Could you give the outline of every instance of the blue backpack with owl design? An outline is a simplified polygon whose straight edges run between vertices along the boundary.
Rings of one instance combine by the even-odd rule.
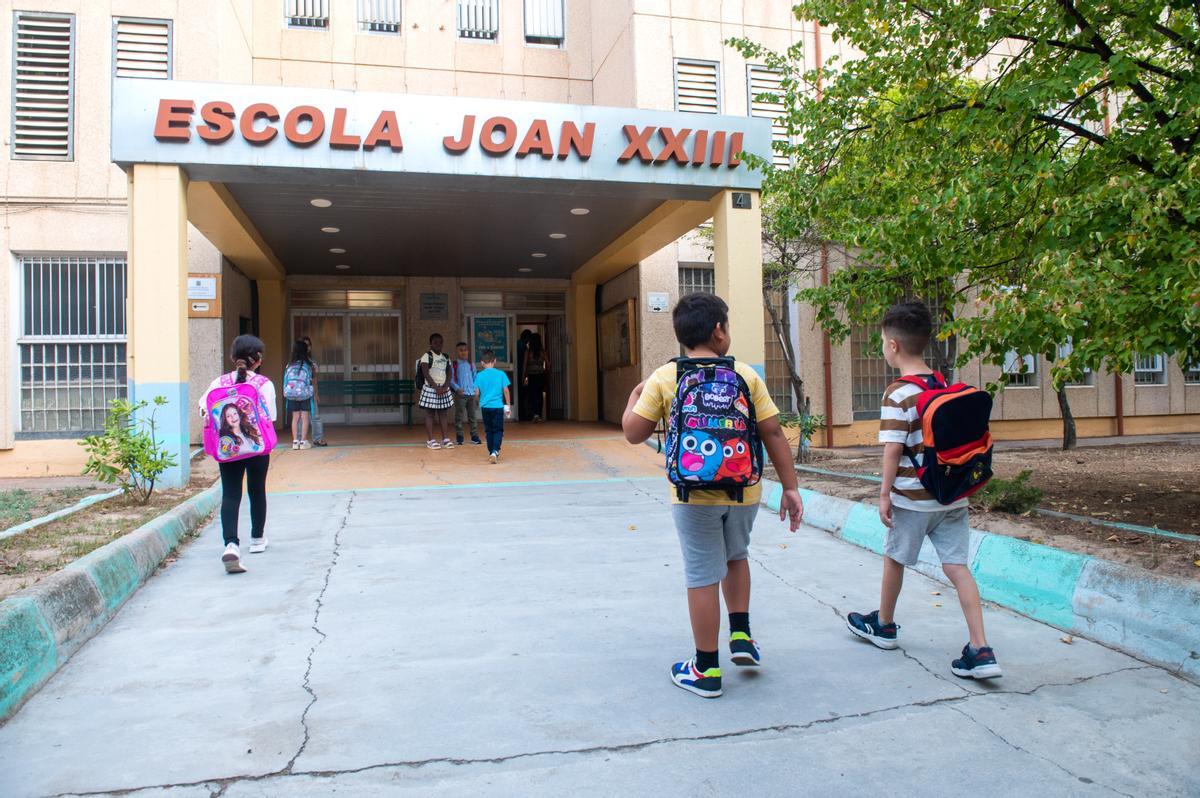
[[[675,487],[680,501],[687,502],[691,490],[725,490],[734,501],[742,502],[745,488],[760,482],[763,465],[763,451],[750,389],[745,379],[735,370],[733,357],[705,359],[676,358],[677,386],[667,425],[666,463],[668,478]]]

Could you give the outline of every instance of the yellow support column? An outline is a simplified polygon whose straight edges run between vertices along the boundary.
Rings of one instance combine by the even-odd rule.
[[[129,205],[127,332],[128,388],[130,401],[149,401],[155,416],[158,443],[176,458],[177,464],[158,479],[159,487],[182,487],[189,482],[189,414],[198,411],[190,406],[188,391],[187,286],[187,177],[178,166],[137,163],[129,174]],[[167,403],[156,409],[152,402],[161,395]]]
[[[277,385],[277,403],[282,399],[282,380],[284,367],[290,355],[291,341],[287,331],[285,292],[283,280],[258,280],[259,332],[265,346],[263,373]],[[283,420],[281,408],[277,405],[277,427]]]
[[[596,284],[571,283],[567,298],[568,321],[570,332],[570,355],[571,369],[570,376],[571,418],[577,421],[596,421],[599,417],[597,397],[597,335],[595,306]]]
[[[730,330],[733,341],[731,353],[735,358],[752,366],[761,375],[765,375],[764,309],[762,295],[762,220],[758,191],[737,192],[725,190],[712,199],[712,214],[714,238],[715,292],[729,304]],[[734,194],[749,195],[749,207],[734,207]]]

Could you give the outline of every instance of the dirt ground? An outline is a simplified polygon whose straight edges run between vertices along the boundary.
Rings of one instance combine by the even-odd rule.
[[[1030,514],[1019,516],[996,512],[972,512],[973,527],[1146,568],[1186,579],[1200,579],[1200,472],[1200,444],[1159,442],[1150,444],[1087,446],[1068,451],[1011,444],[996,449],[992,467],[999,478],[1012,478],[1025,469],[1033,471],[1028,483],[1045,491],[1039,507],[1107,521],[1125,522],[1198,536],[1196,543],[1164,539],[1090,524]],[[811,467],[845,473],[879,476],[879,451],[849,453],[819,450]],[[800,485],[851,498],[872,501],[879,495],[877,485],[857,479],[826,476],[799,471]]]
[[[70,487],[60,488],[44,488],[31,486],[26,488],[0,489],[0,531],[73,505],[86,496],[106,492],[109,488]]]
[[[0,541],[0,599],[34,584],[78,558],[126,534],[211,485],[217,477],[215,465],[209,459],[194,462],[190,484],[186,489],[155,492],[147,505],[141,505],[118,496],[101,502],[66,517]],[[4,492],[0,497],[20,490],[36,507],[50,507],[31,515],[37,517],[60,507],[75,503],[80,497],[98,491],[85,488],[51,488],[39,490],[35,480],[30,480],[30,485]],[[83,491],[71,501],[64,501],[60,495],[67,490]]]

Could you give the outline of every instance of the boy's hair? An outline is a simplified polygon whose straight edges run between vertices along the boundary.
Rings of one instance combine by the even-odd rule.
[[[431,343],[437,339],[442,339],[444,340],[443,336],[439,333],[434,333],[430,334],[429,341]]]
[[[480,358],[481,362],[487,363],[491,362],[495,362],[496,358],[494,351],[490,349],[485,349],[482,353]]]
[[[884,315],[882,325],[885,334],[897,340],[902,350],[913,357],[922,355],[931,337],[933,324],[931,313],[926,305],[919,301],[908,301],[894,304]]]
[[[691,293],[680,298],[672,313],[672,318],[675,334],[679,343],[686,348],[695,348],[709,341],[716,327],[728,325],[728,307],[724,300],[714,294],[704,293]]]
[[[469,348],[468,343],[464,342],[461,341],[457,343],[456,348]]]

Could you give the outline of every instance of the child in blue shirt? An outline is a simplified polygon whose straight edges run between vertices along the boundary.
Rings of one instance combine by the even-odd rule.
[[[499,460],[503,434],[504,420],[511,415],[511,403],[509,387],[511,383],[506,373],[496,368],[496,357],[493,351],[489,349],[483,351],[481,355],[482,370],[477,374],[475,382],[478,391],[490,461],[494,465]]]

